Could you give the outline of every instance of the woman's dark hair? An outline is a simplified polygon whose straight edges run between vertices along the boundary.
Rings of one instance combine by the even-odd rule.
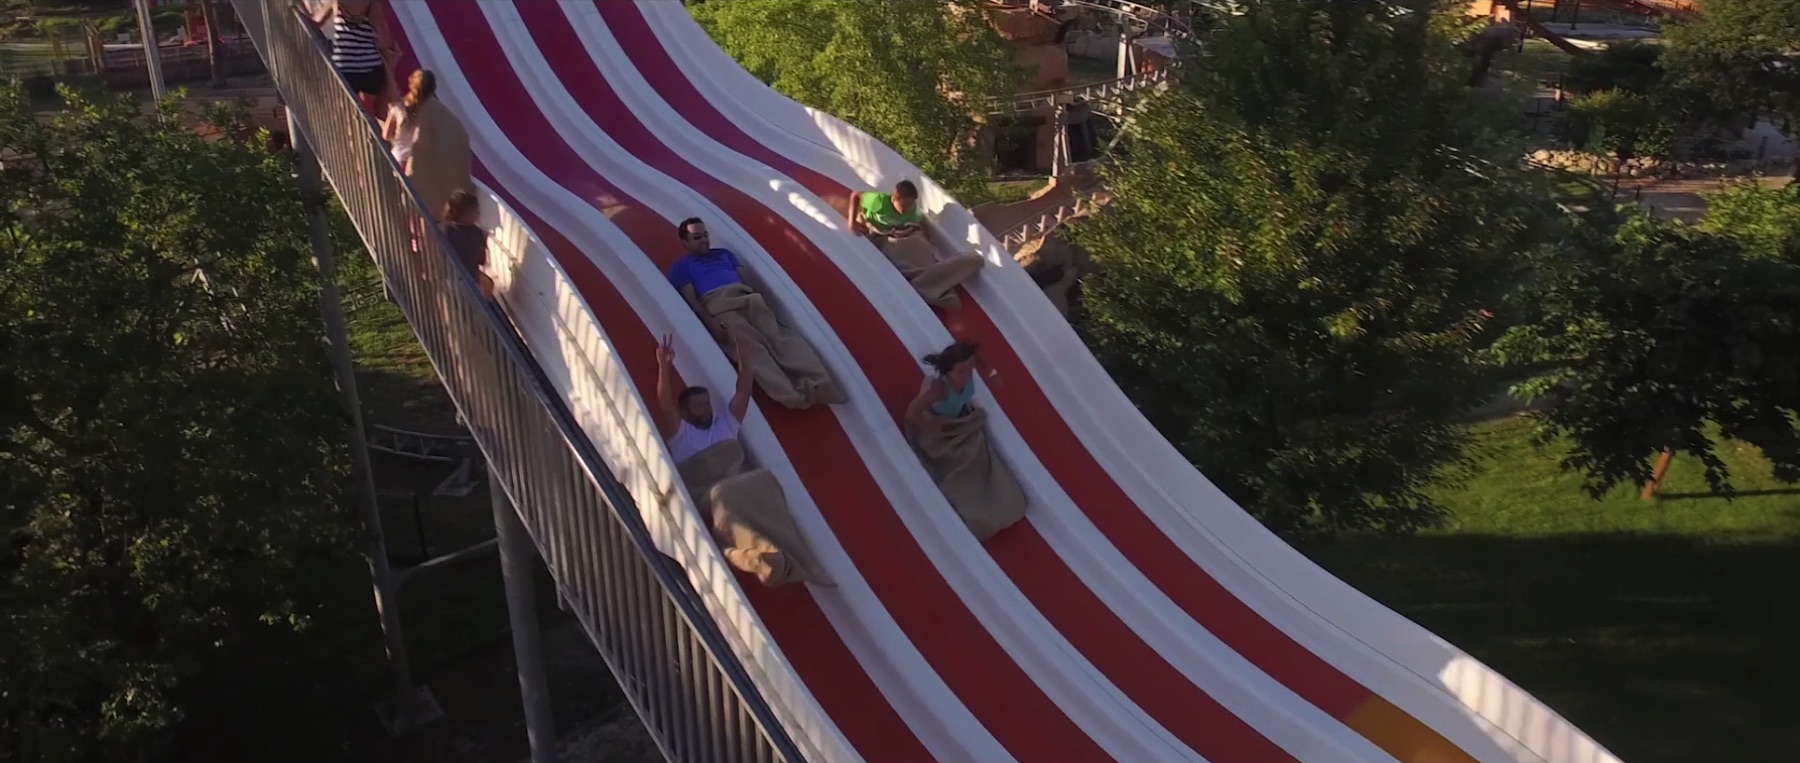
[[[440,222],[449,223],[460,221],[464,215],[479,209],[479,199],[475,194],[466,189],[457,189],[451,193],[440,216]]]
[[[925,355],[921,361],[940,375],[946,375],[956,366],[973,358],[979,350],[979,343],[968,340],[958,340],[939,352]]]
[[[435,74],[428,70],[421,69],[413,72],[409,80],[409,88],[402,101],[402,107],[408,116],[416,116],[418,109],[423,102],[431,98],[435,94],[436,84]]]

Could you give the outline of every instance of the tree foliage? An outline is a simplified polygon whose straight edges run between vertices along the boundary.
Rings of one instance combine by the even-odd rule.
[[[1754,255],[1737,240],[1632,211],[1617,231],[1583,229],[1576,247],[1538,261],[1534,278],[1518,298],[1538,310],[1538,320],[1511,329],[1494,347],[1499,358],[1517,367],[1543,369],[1514,389],[1521,398],[1550,403],[1539,416],[1539,440],[1545,444],[1566,436],[1572,446],[1562,465],[1584,475],[1588,492],[1597,497],[1623,482],[1641,486],[1651,479],[1651,458],[1666,449],[1700,459],[1711,487],[1729,493],[1729,472],[1715,451],[1726,438],[1759,446],[1782,481],[1800,480],[1800,438],[1795,429],[1800,397],[1800,265]]]
[[[1706,214],[1699,226],[1706,231],[1735,238],[1744,246],[1750,255],[1800,265],[1800,184],[1792,184],[1780,189],[1767,189],[1753,183],[1743,183],[1708,197]]]
[[[0,370],[0,636],[0,759],[21,760],[146,760],[183,712],[177,698],[184,679],[251,629],[304,627],[288,593],[307,561],[342,543],[346,524],[338,503],[343,429],[318,333],[315,287],[297,194],[283,161],[252,144],[202,138],[178,124],[145,119],[134,103],[78,99],[53,122],[36,119],[21,92],[10,88],[0,99]]]
[[[1485,126],[1502,123],[1465,89],[1466,63],[1455,49],[1457,25],[1433,18],[1422,1],[1407,15],[1386,4],[1286,0],[1244,4],[1242,14],[1224,17],[1176,91],[1145,106],[1121,154],[1101,171],[1114,200],[1074,231],[1100,267],[1084,286],[1085,333],[1092,347],[1154,423],[1227,493],[1279,531],[1353,527],[1403,531],[1431,524],[1442,511],[1421,489],[1461,459],[1463,433],[1453,420],[1487,395],[1476,347],[1512,274],[1511,256],[1529,245],[1529,222],[1537,211],[1513,170],[1518,148]]]
[[[692,14],[724,50],[760,79],[795,100],[841,118],[895,149],[966,203],[982,201],[993,172],[993,151],[982,142],[982,112],[990,99],[1014,94],[1024,80],[1009,47],[987,23],[981,3],[971,0],[942,0],[935,2],[871,2],[867,0],[712,0],[689,6]]]
[[[1661,63],[1678,86],[1689,92],[1703,94],[1721,116],[1748,116],[1770,112],[1800,127],[1800,0],[1705,0],[1703,21],[1674,25],[1667,30],[1668,46]]]

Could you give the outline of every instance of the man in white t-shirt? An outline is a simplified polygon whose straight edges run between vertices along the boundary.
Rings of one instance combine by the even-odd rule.
[[[734,353],[738,371],[735,389],[725,416],[716,415],[709,392],[705,387],[691,386],[681,391],[679,395],[674,392],[672,366],[674,355],[672,336],[665,335],[657,350],[658,372],[659,431],[668,443],[672,458],[678,466],[695,455],[718,443],[737,438],[742,420],[747,413],[753,381],[748,355],[754,351],[754,343],[740,333],[734,337]]]

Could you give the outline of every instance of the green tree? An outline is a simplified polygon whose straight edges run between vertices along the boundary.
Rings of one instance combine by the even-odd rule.
[[[1702,21],[1673,25],[1667,31],[1667,50],[1661,62],[1677,86],[1691,93],[1704,94],[1716,117],[1744,117],[1770,113],[1800,127],[1800,0],[1705,0]]]
[[[984,105],[992,99],[1014,94],[1024,80],[1008,46],[988,23],[981,3],[974,0],[940,0],[936,2],[871,2],[867,0],[712,0],[690,6],[691,13],[725,51],[761,80],[795,100],[841,118],[890,146],[966,203],[984,201],[993,171],[994,154],[983,138]]]
[[[1113,200],[1073,232],[1093,255],[1099,271],[1084,285],[1085,336],[1116,379],[1166,435],[1227,493],[1277,530],[1356,528],[1404,531],[1429,525],[1442,513],[1422,488],[1461,460],[1464,432],[1453,420],[1489,394],[1476,348],[1512,275],[1511,257],[1528,245],[1536,203],[1514,171],[1518,147],[1485,127],[1502,122],[1464,88],[1467,72],[1449,23],[1434,23],[1421,2],[1406,13],[1386,4],[1283,0],[1247,4],[1210,34],[1207,57],[1193,63],[1176,91],[1147,105],[1119,155],[1101,170]]]
[[[1649,485],[1653,480],[1652,457],[1662,453],[1691,455],[1704,463],[1706,479],[1717,492],[1730,492],[1729,471],[1716,452],[1726,438],[1759,446],[1782,481],[1800,480],[1800,436],[1795,430],[1800,398],[1800,266],[1751,254],[1739,241],[1632,211],[1616,231],[1583,228],[1576,247],[1539,259],[1529,286],[1517,297],[1537,310],[1537,319],[1509,330],[1494,347],[1497,356],[1509,365],[1538,371],[1513,389],[1522,399],[1549,403],[1539,417],[1538,441],[1546,444],[1566,437],[1572,447],[1562,465],[1584,475],[1588,491],[1596,497],[1621,484]]]
[[[338,502],[343,428],[319,334],[315,290],[297,192],[284,161],[249,142],[203,139],[182,125],[145,118],[133,102],[84,100],[66,91],[71,106],[52,122],[39,121],[17,88],[0,95],[0,413],[0,708],[0,758],[23,761],[146,760],[182,716],[179,695],[202,664],[257,630],[305,627],[290,586],[322,559],[338,558],[348,524]]]
[[[1709,197],[1707,201],[1707,211],[1699,226],[1705,231],[1738,239],[1752,256],[1784,261],[1800,266],[1800,184],[1792,184],[1780,189],[1769,189],[1753,183],[1741,183],[1727,190]]]

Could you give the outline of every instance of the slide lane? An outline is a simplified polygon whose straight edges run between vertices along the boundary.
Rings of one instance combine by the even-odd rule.
[[[1009,572],[1055,622],[1096,664],[1110,659],[1107,677],[1120,684],[1130,684],[1126,692],[1198,751],[1215,760],[1276,760],[1285,755],[1276,745],[1246,728],[1243,722],[1180,677],[1180,673],[1145,646],[1142,639],[1123,624],[1106,606],[1027,525],[1002,535],[988,544]],[[528,26],[534,26],[535,43],[540,50],[571,51],[593,46],[564,36],[564,30],[585,28],[575,4],[565,4],[566,18],[547,5],[539,15],[524,9]],[[593,65],[577,58],[558,59],[553,67],[564,78],[570,92],[588,94],[622,87],[627,72],[612,68],[601,78]],[[1388,759],[1360,739],[1340,747],[1320,739],[1297,743],[1309,730],[1291,728],[1286,743],[1313,749],[1323,760]],[[589,106],[593,121],[602,123],[620,113],[645,118],[641,105],[606,101]],[[1075,593],[1092,607],[1083,612],[1065,605]],[[701,162],[706,152],[683,145],[680,155]],[[835,239],[866,249],[866,244],[837,230]],[[667,143],[673,138],[666,126],[659,125],[654,133]],[[912,390],[908,385],[893,406],[901,406]],[[1220,732],[1228,728],[1243,732],[1234,739]],[[817,291],[808,291],[814,302],[822,302]],[[916,374],[907,358],[908,369],[897,373]],[[907,288],[905,300],[917,301]],[[1026,542],[1006,545],[1012,537]],[[1092,627],[1105,622],[1110,631]],[[709,160],[706,166],[717,167],[719,162]],[[871,248],[865,256],[879,257]],[[842,294],[842,288],[827,293]]]
[[[1401,761],[1474,761],[1473,757],[1415,718],[1353,680],[1251,610],[1183,552],[1145,514],[1079,440],[1014,350],[1010,341],[981,308],[981,300],[964,291],[965,309],[945,317],[949,328],[961,336],[977,338],[1007,384],[992,395],[1034,453],[1105,538],[1119,550],[1199,627],[1206,629],[1285,686]],[[677,66],[636,3],[595,1],[596,7],[651,88],[695,128],[747,158],[770,167],[798,183],[834,209],[845,209],[854,190],[749,136],[740,125],[756,121],[720,112],[720,102],[701,93]],[[1024,533],[1006,533],[987,544],[998,558],[1012,551]],[[1060,591],[1045,589],[1037,599],[1041,607],[1054,606]],[[992,268],[980,278],[1024,277]]]
[[[768,590],[747,577],[741,586],[729,586],[752,606],[759,624],[777,646],[773,657],[750,646],[739,653],[754,676],[762,668],[759,684],[776,709],[790,721],[790,734],[824,760],[923,761],[936,759],[889,702],[863,665],[871,661],[858,656],[833,622],[858,619],[843,602],[801,586]],[[522,157],[482,106],[453,78],[463,74],[442,50],[424,55],[425,65],[440,73],[440,94],[458,110],[476,143],[478,179],[509,205],[537,235],[615,347],[642,401],[654,400],[656,373],[654,354],[658,336],[587,252],[606,248],[584,224],[563,213],[557,226],[536,212],[560,206],[542,190],[555,184]],[[598,187],[586,198],[558,186],[568,200],[602,214],[600,225],[616,225],[630,241],[652,242],[674,226]],[[435,26],[415,8],[404,8],[390,16],[404,55],[398,74],[402,80],[420,66],[420,46],[408,37],[414,32],[431,41]],[[911,649],[894,647],[890,638],[887,644],[861,650],[887,653],[904,670],[917,670],[924,664]],[[692,381],[720,389],[730,386],[730,365],[720,355],[712,365],[725,370],[675,381],[678,386]],[[879,617],[863,617],[852,629],[864,641],[882,639]],[[814,704],[839,709],[825,722],[804,722],[807,714],[795,705]],[[801,682],[798,692],[769,691],[787,683],[767,672],[782,670],[786,663]],[[842,590],[854,588],[853,570],[833,569]],[[707,351],[683,347],[676,366],[689,366],[694,355]],[[747,421],[745,440],[757,439],[755,421]],[[563,234],[564,229],[589,243],[579,247]],[[814,541],[815,550],[826,556],[833,546]],[[658,501],[638,495],[640,507],[656,506]],[[898,658],[900,651],[912,654],[914,665]],[[788,483],[790,502],[801,503]],[[942,714],[954,719],[954,709],[942,707]],[[707,581],[694,581],[705,592]],[[679,507],[692,512],[691,501]],[[487,166],[497,162],[499,173]]]
[[[468,77],[477,92],[476,99],[491,111],[511,115],[532,114],[536,111],[520,100],[508,100],[506,95],[525,92],[524,87],[530,83],[514,79],[497,83],[497,90],[482,82],[488,78],[484,75],[499,67],[488,66],[479,72],[466,65],[474,61],[496,62],[505,59],[486,47],[477,47],[481,52],[467,56],[461,74]],[[1025,753],[1034,757],[1045,754],[1074,755],[1076,759],[1104,760],[1104,754],[1096,750],[1083,749],[1069,740],[1059,740],[1053,732],[1055,728],[1046,722],[1049,716],[1041,712],[1026,713],[1033,719],[1030,734],[1036,734],[1037,738],[1050,740],[1039,751]],[[974,671],[964,671],[963,675],[988,684],[987,688],[991,693],[990,700],[1010,702],[1016,717],[1019,706],[1027,704],[1032,690],[1029,686],[1006,688],[992,686],[994,660],[965,664],[974,667],[989,667],[985,679]],[[434,9],[438,16],[437,21],[447,35],[456,41],[450,48],[455,51],[451,58],[462,58],[471,38],[477,40],[477,45],[491,44],[491,37],[478,28],[459,27],[444,17],[445,8]],[[537,138],[538,127],[513,122],[499,125],[499,129],[507,134],[533,136],[527,141],[533,148],[550,145],[553,141],[547,135],[541,140]],[[540,169],[560,170],[568,168],[580,163],[579,157],[565,155],[552,157],[547,160],[540,155],[531,159]],[[632,201],[616,191],[603,206],[615,213],[632,207]],[[944,601],[935,602],[939,611],[932,626],[942,630]],[[443,63],[432,61],[428,64],[448,76],[455,76],[455,72]],[[668,230],[673,231],[673,222],[665,220],[669,224]],[[642,248],[651,249],[655,244],[646,244]],[[563,183],[566,187],[572,184],[564,178]],[[860,563],[868,553],[857,557]],[[915,570],[913,584],[917,583]]]
[[[1366,704],[1352,722],[1412,756],[1434,757],[1450,739],[1481,760],[1611,761],[1616,759],[1568,722],[1493,671],[1317,568],[1247,517],[1164,442],[1118,391],[1063,323],[1053,317],[1029,283],[1002,283],[988,274],[973,285],[977,302],[996,311],[1033,371],[1081,437],[1105,463],[1108,441],[1117,450],[1107,468],[1140,505],[1197,567],[1209,568],[1226,590],[1213,593],[1239,599],[1252,623],[1281,631],[1384,699]],[[601,10],[621,22],[619,36],[656,89],[696,125],[745,155],[776,167],[825,198],[837,191],[817,178],[830,175],[855,187],[884,187],[903,177],[919,179],[918,171],[885,147],[831,116],[807,110],[760,85],[713,45],[682,8],[652,3],[605,3]],[[947,230],[962,232],[996,263],[1009,258],[993,239],[927,178],[921,184],[926,203]],[[705,111],[731,112],[711,124]],[[733,143],[731,132],[755,133]]]
[[[1190,760],[1192,754],[1158,748],[1157,743],[1161,733],[1147,733],[1144,725],[1129,715],[1121,716],[1119,707],[1110,707],[1093,689],[1084,689],[1078,679],[1080,672],[1056,660],[1053,652],[1048,671],[1043,659],[1038,657],[1032,677],[1040,687],[1046,685],[1046,678],[1059,679],[1063,687],[1056,700],[1065,713],[1080,712],[1079,728],[1107,735],[1105,751],[1135,760],[1170,759]],[[738,201],[749,201],[741,193],[700,173],[675,152],[657,142],[646,127],[630,116],[630,110],[618,102],[606,102],[598,107],[605,117],[627,126],[623,132],[614,124],[599,124],[602,133],[608,132],[632,156],[650,161],[659,170],[677,176],[672,178],[692,188],[711,191],[707,195],[721,208]],[[975,708],[977,713],[1004,720],[1008,711],[1021,720],[1026,716],[1033,718],[1030,732],[1013,737],[1017,742],[1025,739],[1046,740],[1037,752],[1022,751],[1017,754],[1035,759],[1043,755],[1074,756],[1079,759],[1094,759],[1103,754],[1100,750],[1075,750],[1065,742],[1055,741],[1054,726],[1046,724],[1047,716],[1040,712],[1017,714],[1041,690],[1028,684],[1008,688],[995,686],[990,677],[981,688],[989,692],[985,703]],[[551,16],[532,16],[534,10],[555,11],[555,6],[547,4],[524,4],[515,8],[527,18],[551,22],[530,27],[523,38],[514,37],[510,49],[503,45],[503,53],[511,54],[513,67],[554,71],[566,77],[574,62],[558,59],[537,64],[522,63],[528,52],[569,50],[571,46],[553,36],[560,30],[567,30],[567,25]],[[566,88],[548,89],[543,79],[528,82],[537,88],[531,91],[540,95],[539,108],[546,102],[561,102],[565,97],[579,100],[592,94],[610,95],[605,79],[594,78],[578,82],[569,82]],[[791,229],[781,228],[759,219],[752,219],[745,226],[761,239],[760,249],[765,251],[777,248],[768,243],[772,238],[777,246],[802,247],[807,245],[804,239],[796,240]],[[974,544],[923,475],[910,451],[902,447],[901,458],[915,472],[914,478],[936,497],[939,505],[925,508],[936,511],[939,518],[953,527],[956,538],[974,548]],[[489,6],[488,23],[497,28],[510,29],[513,25],[502,6]],[[439,23],[447,33],[457,35],[459,50],[465,47],[476,50],[460,32],[451,31],[452,23],[447,20],[448,8],[439,7]],[[1056,637],[1056,630],[1040,625],[1035,628],[1041,641]],[[1015,659],[1021,658],[1021,647],[1016,639],[1006,647]],[[876,321],[862,321],[858,337],[881,323]],[[905,361],[907,375],[916,379],[917,368],[908,357]],[[695,206],[664,212],[670,218],[693,211]],[[1007,733],[989,718],[983,719],[997,736]],[[741,223],[746,221],[745,212],[733,210],[727,213]],[[915,382],[902,376],[901,389],[908,393]],[[887,431],[898,442],[898,432],[889,420]],[[485,51],[474,53],[484,60],[495,60]],[[1012,707],[1004,710],[993,705],[997,702],[1011,703]],[[931,557],[921,557],[913,563],[929,565]],[[578,134],[595,131],[589,126],[572,131]],[[1147,671],[1136,671],[1134,675],[1155,675]],[[895,403],[904,403],[904,396],[896,396]],[[762,209],[761,214],[770,219],[774,216]],[[758,231],[753,226],[760,222],[765,229]],[[1078,677],[1072,682],[1067,675],[1072,672]],[[573,132],[565,128],[563,135],[568,136]],[[854,287],[847,286],[845,290],[855,293]]]

